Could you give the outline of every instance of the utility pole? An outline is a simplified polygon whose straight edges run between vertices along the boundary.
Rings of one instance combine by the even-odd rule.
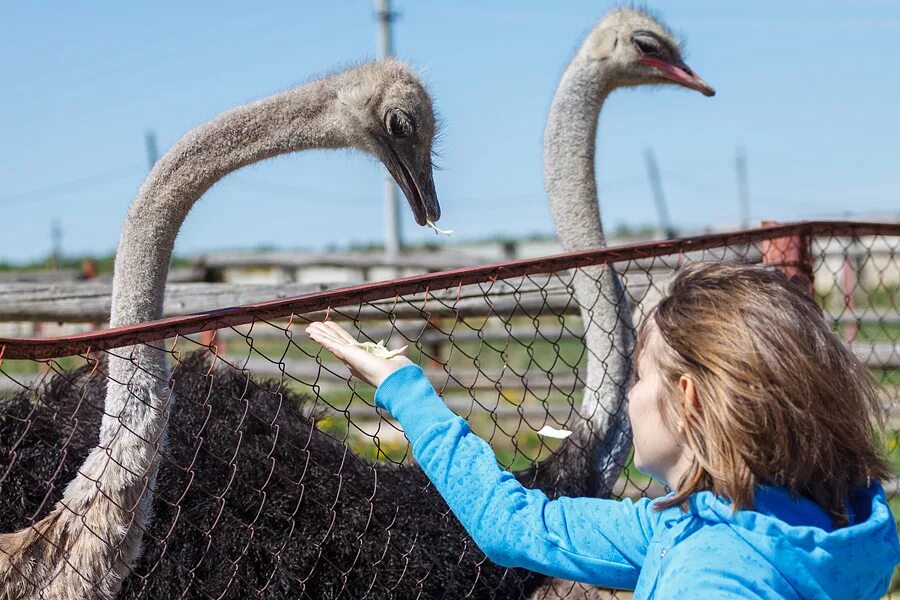
[[[383,187],[386,228],[385,233],[385,250],[387,258],[396,258],[402,252],[402,244],[401,225],[399,217],[397,186],[389,173],[385,170]],[[378,59],[386,59],[394,55],[391,25],[397,15],[390,7],[390,0],[376,0],[376,14],[379,26],[378,43]]]
[[[644,150],[644,156],[650,184],[655,203],[658,216],[658,229],[664,239],[671,239],[676,236],[676,232],[672,224],[668,213],[666,201],[657,162],[652,149],[648,148]]]
[[[747,159],[746,150],[742,147],[738,147],[736,153],[735,164],[738,192],[738,198],[740,219],[742,228],[746,228],[750,226],[749,187],[748,180]]]
[[[50,270],[57,271],[61,254],[62,229],[58,219],[53,219],[51,223],[51,253],[49,263]]]
[[[146,131],[145,138],[145,143],[148,165],[148,172],[152,170],[157,162],[159,157],[157,142],[155,131],[151,130]],[[171,269],[175,258],[174,254],[170,257],[169,268]]]
[[[145,141],[148,164],[148,170],[152,170],[158,159],[158,150],[156,136],[154,130],[147,130],[145,137]]]

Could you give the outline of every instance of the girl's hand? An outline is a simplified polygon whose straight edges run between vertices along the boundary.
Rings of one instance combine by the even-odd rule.
[[[335,322],[327,321],[323,322],[314,322],[307,326],[306,331],[310,338],[318,343],[331,352],[339,359],[346,364],[353,376],[377,388],[390,374],[404,366],[412,363],[409,359],[401,355],[386,359],[378,357],[355,345],[357,341],[345,330]]]

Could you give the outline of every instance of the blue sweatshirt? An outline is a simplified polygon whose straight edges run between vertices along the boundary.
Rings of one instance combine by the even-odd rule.
[[[505,567],[521,567],[556,577],[614,588],[635,590],[635,599],[657,598],[874,599],[885,594],[894,568],[900,561],[900,544],[895,523],[879,483],[855,490],[849,504],[853,518],[851,525],[835,529],[822,509],[806,499],[793,500],[783,488],[761,486],[756,493],[756,510],[732,511],[729,503],[706,491],[692,495],[687,513],[676,507],[656,511],[651,500],[615,500],[592,498],[560,498],[551,501],[541,491],[525,489],[509,472],[500,468],[490,446],[471,432],[466,422],[446,407],[418,366],[408,365],[389,376],[376,391],[375,401],[399,420],[413,448],[414,456],[471,536],[490,559]]]

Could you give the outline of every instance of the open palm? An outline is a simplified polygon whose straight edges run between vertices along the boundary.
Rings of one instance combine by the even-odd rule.
[[[350,369],[352,375],[371,385],[378,387],[390,374],[404,366],[412,363],[409,359],[401,355],[385,358],[377,356],[360,347],[357,341],[343,328],[332,320],[322,322],[314,322],[307,326],[306,331],[310,338],[330,351]]]

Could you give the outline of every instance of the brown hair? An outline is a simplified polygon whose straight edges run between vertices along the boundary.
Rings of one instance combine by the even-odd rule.
[[[661,411],[667,423],[679,422],[694,460],[677,485],[674,496],[656,504],[659,508],[684,505],[692,494],[706,489],[730,500],[736,510],[754,507],[754,486],[767,483],[784,487],[794,496],[804,496],[824,509],[838,526],[847,523],[846,503],[851,487],[887,477],[891,471],[881,452],[875,425],[882,426],[881,388],[854,354],[832,333],[813,297],[778,272],[759,267],[717,263],[694,263],[682,269],[672,281],[669,293],[653,310],[639,334],[638,349],[645,345],[651,320],[667,347],[659,358],[664,389],[661,393]],[[680,376],[690,377],[697,392],[697,404],[673,401]]]

